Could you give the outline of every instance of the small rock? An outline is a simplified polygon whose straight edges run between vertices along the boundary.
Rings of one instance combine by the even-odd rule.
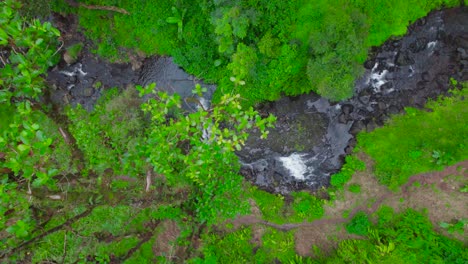
[[[361,131],[365,128],[365,126],[362,120],[360,120],[355,122],[354,122],[349,131],[350,134],[355,135]]]
[[[70,77],[69,78],[67,82],[69,84],[75,84],[77,81],[77,76],[75,75]]]
[[[339,123],[346,124],[347,122],[347,120],[346,115],[342,113],[342,114],[339,115],[338,120]]]
[[[370,95],[364,95],[366,96],[362,96],[358,97],[358,100],[364,105],[368,105],[370,101]]]
[[[83,92],[83,96],[86,97],[91,97],[94,93],[94,89],[91,87],[87,87],[85,88],[84,88]]]
[[[439,40],[443,40],[444,42],[447,36],[446,32],[443,30],[439,30],[437,33],[437,37],[435,37]]]
[[[366,131],[369,132],[374,131],[377,126],[377,124],[372,120],[371,120],[367,123],[366,127]]]
[[[417,90],[421,90],[425,89],[426,85],[428,82],[420,81],[418,81],[416,85],[416,88]]]
[[[388,107],[387,106],[385,103],[381,102],[379,102],[378,105],[379,110],[384,110]]]
[[[341,106],[342,112],[346,115],[348,115],[353,112],[354,108],[354,106],[350,104],[345,104]]]
[[[364,63],[364,67],[369,70],[370,70],[374,67],[375,63],[376,62],[372,60],[368,60]]]
[[[65,94],[62,98],[62,99],[64,103],[65,104],[69,104],[72,98],[70,94],[66,93],[68,94]]]
[[[423,17],[424,18],[419,19],[416,23],[416,25],[420,27],[425,25],[427,21],[427,19]]]
[[[410,57],[408,52],[406,51],[402,51],[398,53],[395,60],[395,64],[399,66],[407,66],[415,63],[413,59]]]
[[[431,80],[429,72],[426,71],[422,73],[421,76],[421,77],[424,82],[429,82]]]
[[[358,115],[362,117],[366,117],[370,114],[369,113],[366,109],[360,108],[359,109],[357,112]]]
[[[399,113],[400,111],[398,106],[392,105],[388,107],[387,112],[389,114],[390,114],[394,115]]]
[[[462,48],[457,48],[457,50],[461,57],[461,59],[468,59],[468,51],[467,53],[466,49]]]
[[[380,87],[382,91],[386,92],[390,92],[390,91],[393,87],[393,83],[391,82],[387,82],[385,83]]]
[[[411,51],[413,53],[417,53],[424,50],[427,46],[428,41],[427,38],[419,38],[414,42],[409,45],[410,52]]]
[[[63,60],[69,65],[75,63],[77,60],[77,58],[72,56],[71,55],[67,49],[63,55]]]
[[[468,48],[468,37],[466,37],[458,36],[455,40],[456,45],[460,47],[465,48],[465,49]]]

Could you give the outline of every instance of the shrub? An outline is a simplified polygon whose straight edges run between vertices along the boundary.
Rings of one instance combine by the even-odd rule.
[[[347,156],[345,159],[345,163],[339,172],[331,176],[331,185],[339,189],[342,189],[345,184],[350,180],[353,174],[357,171],[363,171],[365,168],[365,163],[358,159],[357,157],[353,156]]]
[[[350,222],[346,225],[346,229],[348,233],[364,236],[368,234],[368,230],[370,226],[370,223],[368,217],[365,213],[361,211],[356,214]]]
[[[394,189],[406,183],[410,176],[428,171],[441,169],[446,166],[468,158],[468,153],[465,148],[468,144],[468,126],[465,125],[468,119],[468,110],[465,98],[468,94],[468,86],[465,82],[463,90],[453,90],[451,97],[440,98],[435,101],[430,102],[425,106],[432,111],[419,110],[411,108],[406,108],[406,114],[394,116],[385,126],[368,133],[363,132],[358,134],[358,147],[360,147],[375,160],[375,173],[380,182]]]

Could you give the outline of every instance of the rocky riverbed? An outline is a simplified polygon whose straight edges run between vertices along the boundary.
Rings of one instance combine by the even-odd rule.
[[[405,107],[423,107],[428,100],[447,93],[451,77],[461,82],[468,80],[468,12],[466,7],[433,12],[410,26],[407,35],[399,39],[390,40],[378,48],[371,50],[370,59],[363,65],[367,72],[356,82],[355,97],[343,102],[333,103],[312,93],[295,97],[285,97],[275,102],[263,103],[258,110],[265,115],[272,113],[278,117],[278,122],[267,140],[260,140],[257,131],[253,132],[244,149],[237,153],[243,165],[240,173],[257,185],[272,192],[285,193],[294,190],[307,188],[312,190],[328,185],[331,174],[337,172],[342,165],[343,157],[351,152],[355,144],[355,135],[360,131],[370,131],[383,124],[391,115],[403,112]],[[149,58],[145,60],[133,58],[131,64],[113,64],[100,60],[85,49],[77,61],[69,64],[63,61],[49,72],[48,83],[52,89],[50,95],[51,101],[58,105],[70,104],[75,105],[80,103],[90,110],[104,90],[111,87],[124,87],[135,84],[145,85],[156,81],[158,89],[181,94],[183,98],[191,97],[193,87],[201,81],[186,73],[174,63],[171,58],[161,57]],[[76,28],[63,28],[65,41],[69,35],[68,42],[76,41]],[[208,102],[216,87],[212,85],[204,85],[209,91],[204,101]],[[189,109],[195,106],[186,104]]]
[[[370,58],[365,64],[366,72],[356,83],[355,96],[344,102],[332,103],[325,99],[312,94],[291,98],[283,98],[276,102],[264,104],[259,110],[275,114],[278,118],[277,127],[266,141],[258,141],[259,135],[254,133],[244,150],[238,153],[243,163],[242,174],[259,186],[271,191],[282,193],[304,188],[315,189],[329,184],[330,175],[338,171],[342,164],[345,155],[351,152],[356,143],[355,136],[360,131],[370,131],[383,124],[391,115],[404,112],[404,107],[424,107],[426,101],[447,93],[450,88],[450,77],[460,81],[468,81],[468,10],[459,8],[433,12],[426,17],[417,21],[408,28],[408,34],[399,39],[389,40],[380,47],[372,50]]]

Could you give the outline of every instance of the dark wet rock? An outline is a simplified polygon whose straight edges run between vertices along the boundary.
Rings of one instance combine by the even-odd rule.
[[[461,48],[468,49],[468,36],[457,36],[455,39],[455,44]]]
[[[341,108],[342,112],[346,115],[348,115],[353,112],[354,108],[354,106],[350,104],[345,104],[341,106]]]
[[[342,114],[339,115],[338,120],[340,123],[345,124],[347,123],[347,119],[346,115],[342,113]]]
[[[416,41],[415,41],[409,45],[409,48],[412,53],[417,53],[426,49],[428,42],[427,38],[423,37],[419,38],[417,38]]]
[[[374,129],[378,127],[374,120],[368,120],[367,124],[366,125],[366,131],[369,132],[373,131]]]
[[[461,59],[468,59],[468,53],[467,49],[461,48],[457,48],[457,50],[460,55]]]
[[[363,121],[359,120],[357,121],[355,121],[351,127],[349,131],[351,134],[355,135],[361,131],[365,128],[365,125]]]
[[[91,97],[94,93],[94,89],[91,87],[87,87],[83,89],[83,96],[86,97]]]
[[[396,106],[394,105],[392,105],[388,107],[387,113],[391,115],[394,115],[400,113],[400,109]]]
[[[426,25],[427,21],[425,17],[424,17],[420,19],[416,22],[416,26],[421,27],[425,25]]]
[[[431,81],[432,78],[431,77],[429,73],[429,72],[426,71],[422,73],[421,76],[422,81],[427,82]]]
[[[380,87],[382,91],[382,92],[387,93],[393,91],[393,83],[391,82],[387,82]]]
[[[54,85],[59,88],[56,92],[50,94],[50,100],[55,104],[61,106],[66,103],[63,99],[64,94],[71,90],[71,93],[67,100],[68,103],[73,105],[82,104],[85,109],[92,109],[99,96],[95,96],[95,91],[92,86],[98,79],[102,86],[109,88],[114,87],[125,87],[129,84],[134,83],[135,79],[135,74],[132,70],[130,64],[117,64],[109,63],[96,57],[85,49],[79,62],[71,65],[65,63],[61,63],[49,72],[46,80],[50,86]]]
[[[414,59],[410,57],[410,55],[408,51],[401,51],[397,54],[396,58],[395,63],[397,66],[407,66],[415,63]]]
[[[384,102],[378,102],[377,106],[378,104],[378,109],[382,111],[386,109],[387,107],[386,103]]]
[[[375,63],[376,62],[372,60],[368,60],[364,63],[364,67],[369,70],[370,70],[374,67]]]
[[[364,96],[359,96],[358,99],[363,105],[368,105],[370,101],[370,95],[366,95]]]

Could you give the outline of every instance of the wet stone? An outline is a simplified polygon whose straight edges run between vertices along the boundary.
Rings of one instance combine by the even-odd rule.
[[[456,45],[462,48],[468,49],[468,36],[466,37],[459,36],[455,38],[455,41]]]
[[[342,112],[346,115],[348,115],[353,112],[354,108],[354,106],[350,104],[345,104],[341,106]]]
[[[388,107],[387,106],[384,102],[379,102],[378,105],[378,109],[380,110],[384,110]]]
[[[380,87],[382,91],[387,93],[390,92],[391,92],[391,90],[393,87],[393,83],[391,82],[387,82]]]
[[[431,79],[430,74],[426,71],[422,73],[421,76],[422,80],[425,82],[429,82]]]
[[[462,48],[457,48],[457,51],[460,55],[461,59],[468,59],[468,51],[466,49]]]
[[[372,120],[369,120],[369,121],[366,126],[366,131],[368,132],[370,132],[376,129],[374,128],[377,128],[377,124]]]
[[[94,93],[94,89],[91,87],[87,87],[83,89],[83,93],[82,93],[84,97],[91,97]]]
[[[399,114],[400,111],[398,107],[393,105],[389,107],[387,112],[392,115]]]
[[[426,49],[428,41],[427,38],[417,38],[416,41],[410,44],[409,48],[412,53],[417,53]]]
[[[398,53],[396,57],[395,64],[399,66],[407,66],[415,63],[415,62],[410,56],[408,51],[402,51]]]
[[[364,63],[364,67],[369,70],[370,70],[374,67],[375,63],[376,62],[372,60],[368,60]]]
[[[344,115],[343,113],[339,115],[338,119],[339,123],[345,124],[347,123],[347,119],[348,119],[345,114]]]
[[[363,121],[361,120],[354,122],[349,131],[349,133],[353,134],[354,135],[355,135],[360,132],[360,131],[364,129],[365,125]]]

